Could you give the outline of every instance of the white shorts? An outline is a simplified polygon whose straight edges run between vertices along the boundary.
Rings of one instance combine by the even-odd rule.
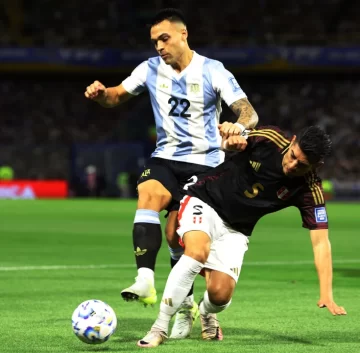
[[[211,244],[209,256],[204,266],[206,268],[222,272],[227,274],[233,278],[237,282],[239,277],[243,261],[244,255],[248,248],[248,237],[226,225],[214,209],[196,197],[186,196],[181,201],[178,217],[179,225],[177,232],[181,239],[186,232],[193,231],[202,231],[206,233],[211,240]]]

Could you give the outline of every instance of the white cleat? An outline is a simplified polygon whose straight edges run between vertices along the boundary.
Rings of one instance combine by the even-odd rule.
[[[182,339],[187,337],[190,335],[193,325],[195,321],[199,316],[199,312],[197,303],[193,302],[193,298],[187,297],[183,303],[180,309],[176,314],[170,337],[172,339]]]
[[[158,346],[164,342],[167,338],[167,336],[165,332],[153,328],[149,331],[145,337],[137,342],[137,346],[144,348],[154,348]]]
[[[135,278],[135,283],[131,286],[121,291],[121,295],[125,301],[138,301],[144,304],[145,306],[150,305],[154,305],[157,301],[157,296],[156,291],[152,283],[148,280],[139,276]]]

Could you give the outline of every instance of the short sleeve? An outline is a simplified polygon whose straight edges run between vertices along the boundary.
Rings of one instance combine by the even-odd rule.
[[[148,62],[144,61],[134,69],[130,76],[125,79],[122,83],[123,86],[125,90],[131,94],[135,95],[139,95],[141,93],[146,90],[146,82],[148,66]]]
[[[216,61],[211,67],[211,71],[212,81],[214,89],[226,103],[229,106],[239,99],[248,98],[244,92],[231,72],[230,72],[224,67],[222,63]]]
[[[310,230],[324,229],[328,229],[328,219],[326,207],[320,179],[316,177],[312,172],[306,179],[307,184],[304,188],[299,194],[294,204],[299,210],[301,214],[302,220],[302,226]]]

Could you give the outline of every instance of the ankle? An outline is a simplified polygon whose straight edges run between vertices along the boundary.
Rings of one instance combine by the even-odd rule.
[[[138,269],[138,277],[142,279],[144,279],[149,282],[150,282],[150,284],[154,286],[154,271],[148,268],[142,267]]]

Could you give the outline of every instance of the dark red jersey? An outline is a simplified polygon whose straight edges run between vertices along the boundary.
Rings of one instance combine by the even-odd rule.
[[[258,220],[265,215],[294,205],[300,210],[303,227],[313,230],[328,228],[328,223],[321,181],[313,171],[302,177],[288,177],[283,173],[282,160],[289,148],[290,142],[286,135],[278,127],[270,126],[265,126],[253,130],[249,133],[247,149],[243,152],[239,152],[217,167],[208,172],[194,185],[189,188],[188,194],[197,197],[211,206],[228,225],[246,235],[250,236]]]

